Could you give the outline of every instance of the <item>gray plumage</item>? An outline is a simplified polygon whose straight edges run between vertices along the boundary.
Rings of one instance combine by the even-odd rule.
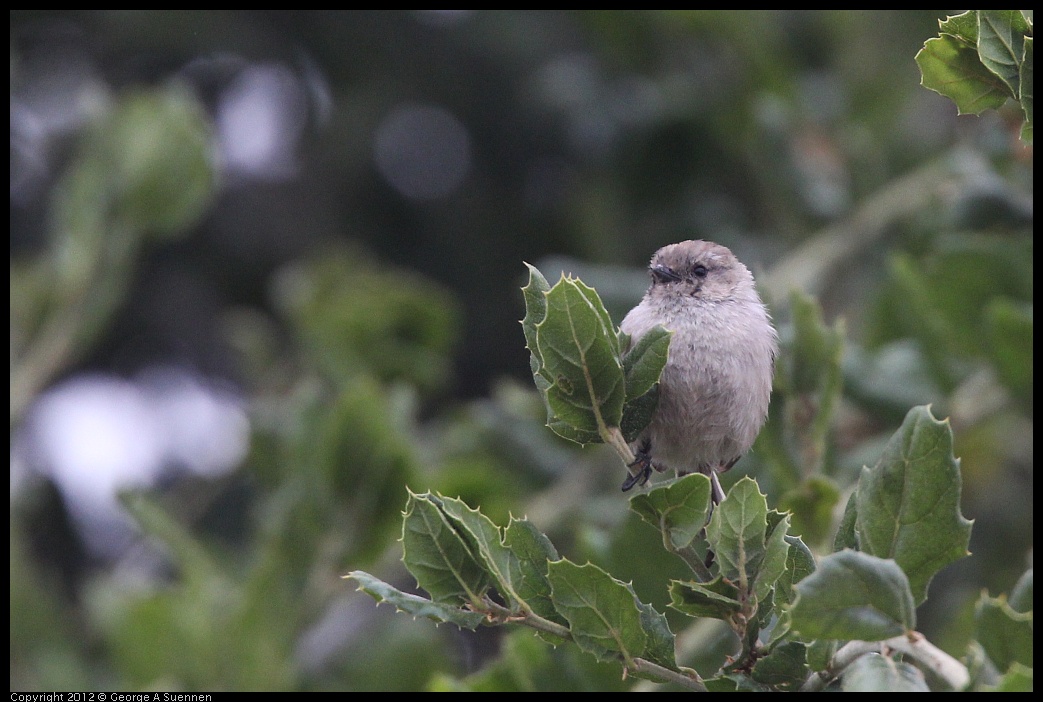
[[[679,475],[699,471],[714,477],[715,494],[720,491],[715,474],[727,470],[750,449],[767,416],[779,339],[757,291],[750,271],[725,247],[707,241],[689,240],[663,247],[654,254],[649,267],[652,283],[641,302],[625,317],[620,328],[632,337],[632,344],[658,323],[673,332],[668,359],[660,380],[659,401],[653,420],[633,445],[636,454],[658,470],[672,469]]]

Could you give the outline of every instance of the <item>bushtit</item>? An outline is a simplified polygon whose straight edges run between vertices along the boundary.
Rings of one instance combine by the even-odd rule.
[[[716,473],[728,470],[749,450],[766,419],[779,337],[756,290],[751,272],[725,247],[708,241],[689,240],[659,248],[650,261],[651,284],[641,302],[627,314],[620,327],[634,342],[658,324],[673,332],[667,362],[660,378],[658,406],[651,422],[632,446],[639,471],[623,484],[623,490],[647,482],[652,466],[660,471],[672,468],[679,476],[697,471],[711,476],[714,504],[724,498]]]

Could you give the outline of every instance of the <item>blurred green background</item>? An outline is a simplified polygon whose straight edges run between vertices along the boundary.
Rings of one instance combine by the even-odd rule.
[[[690,237],[728,245],[754,272],[785,340],[792,337],[793,289],[810,294],[843,342],[843,395],[829,415],[828,439],[785,483],[753,454],[726,477],[755,474],[773,507],[798,487],[839,491],[838,513],[862,465],[873,463],[911,405],[926,404],[951,421],[963,470],[963,513],[975,521],[970,556],[938,575],[920,612],[920,630],[955,656],[964,654],[979,591],[1006,592],[1032,561],[1032,147],[1020,141],[1018,107],[959,118],[952,102],[921,87],[914,56],[950,11],[418,12],[11,11],[11,686],[13,690],[223,690],[628,689],[617,666],[599,664],[566,647],[550,648],[526,632],[460,632],[380,608],[339,577],[360,568],[408,590],[414,584],[400,563],[400,515],[409,488],[461,497],[497,521],[526,514],[573,561],[593,560],[663,611],[666,579],[683,575],[618,493],[623,470],[609,450],[566,444],[544,427],[520,327],[527,260],[554,280],[564,269],[596,288],[618,322],[647,286],[643,268],[656,247]],[[717,666],[729,647],[723,628],[699,624],[680,634],[679,662]],[[812,547],[827,551],[831,533],[804,535]],[[799,402],[772,411],[800,422]]]

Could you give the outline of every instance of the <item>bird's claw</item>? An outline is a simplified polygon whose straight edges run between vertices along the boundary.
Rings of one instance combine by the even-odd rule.
[[[629,475],[622,485],[622,491],[627,492],[636,485],[644,486],[651,476],[652,468],[652,463],[651,456],[646,451],[640,450],[634,462],[628,465],[628,468],[638,467],[638,471]]]

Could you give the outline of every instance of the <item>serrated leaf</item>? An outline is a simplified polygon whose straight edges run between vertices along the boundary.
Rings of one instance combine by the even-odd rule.
[[[625,385],[617,338],[608,315],[595,291],[578,280],[562,276],[560,281],[546,293],[547,311],[545,319],[536,325],[537,342],[543,365],[542,374],[553,383],[546,391],[547,400],[557,420],[585,434],[603,436],[609,427],[619,427],[625,396]]]
[[[760,492],[756,482],[747,476],[737,482],[729,491],[726,498],[714,510],[706,530],[707,540],[715,554],[722,575],[736,583],[741,590],[747,591],[759,568],[764,555],[765,535],[768,514],[766,497]]]
[[[978,20],[978,52],[983,65],[1000,78],[1010,91],[1012,96],[1017,97],[1019,93],[1019,70],[1024,52],[1024,39],[1028,29],[1027,23],[1019,10],[977,10]]]
[[[459,499],[439,496],[439,507],[454,523],[457,532],[466,532],[470,538],[471,551],[481,562],[492,578],[498,591],[507,602],[512,611],[517,612],[524,610],[528,605],[516,590],[515,585],[520,583],[523,571],[521,560],[514,552],[503,544],[503,532],[491,520],[479,511],[471,508]]]
[[[623,359],[626,398],[630,400],[646,394],[658,381],[668,359],[670,339],[673,333],[658,324],[642,336],[625,355]]]
[[[1033,616],[1031,611],[1022,613],[1016,611],[1002,598],[992,598],[983,594],[976,605],[975,614],[976,639],[982,646],[989,658],[1000,671],[1005,671],[1015,662],[1029,667],[1033,666]]]
[[[550,290],[550,284],[537,268],[525,262],[529,272],[529,278],[527,284],[522,289],[525,306],[525,315],[521,322],[526,343],[526,347],[530,350],[530,358],[531,366],[534,377],[538,376],[543,364],[538,349],[536,330],[536,325],[544,320],[546,313],[546,300],[545,293]],[[541,392],[546,388],[540,388]]]
[[[692,617],[708,617],[723,620],[742,610],[742,604],[739,600],[740,592],[736,586],[719,575],[709,582],[680,581],[672,580],[669,587],[671,599],[670,606]]]
[[[944,20],[939,21],[940,34],[949,34],[964,41],[968,46],[976,49],[978,40],[978,19],[976,11],[966,11],[958,15],[948,17]]]
[[[355,570],[344,577],[356,580],[359,585],[358,589],[372,596],[378,603],[385,602],[393,605],[397,611],[404,612],[415,617],[424,617],[435,621],[454,624],[462,628],[473,630],[482,623],[485,618],[483,614],[462,609],[456,606],[435,602],[422,597],[401,591],[389,584],[363,571]]]
[[[795,597],[793,586],[815,571],[816,566],[814,557],[811,551],[799,537],[786,535],[785,539],[789,545],[786,561],[786,569],[776,582],[772,600],[772,608],[778,619],[770,634],[768,645],[772,645],[787,635],[791,628],[791,622],[789,606]]]
[[[929,692],[923,673],[913,665],[874,653],[861,656],[845,668],[842,676],[842,689],[846,692]]]
[[[568,621],[572,637],[580,648],[603,661],[623,659],[627,664],[644,653],[648,638],[642,626],[642,616],[632,590],[593,564],[579,566],[563,558],[548,564],[548,576],[556,609]]]
[[[659,665],[674,671],[678,670],[675,652],[675,639],[665,615],[657,611],[652,605],[641,602],[635,598],[640,614],[642,627],[647,637],[646,647],[642,657]],[[633,675],[660,682],[660,678],[633,671]]]
[[[775,600],[776,606],[781,606],[792,602],[794,595],[793,587],[815,571],[816,565],[814,555],[805,543],[798,536],[786,536],[786,540],[790,547],[787,552],[786,571],[779,579],[776,585],[776,593]]]
[[[754,574],[752,591],[758,602],[766,599],[775,585],[786,571],[789,544],[786,537],[789,526],[789,516],[772,511],[769,515],[769,522],[768,533],[765,539],[764,554]],[[776,515],[776,519],[771,518]]]
[[[417,581],[418,585],[428,592],[436,602],[455,603],[463,599],[474,603],[478,603],[490,584],[489,574],[477,560],[468,543],[450,523],[439,505],[439,498],[429,493],[417,495],[410,490],[403,521],[403,563]]]
[[[983,65],[976,50],[950,34],[928,40],[916,55],[915,60],[921,70],[923,86],[951,99],[956,104],[959,114],[979,114],[987,109],[1001,107],[1011,95],[1004,83]]]
[[[788,641],[777,646],[769,652],[767,656],[758,660],[751,672],[751,677],[757,682],[768,685],[775,689],[785,691],[796,690],[804,683],[808,675],[807,654],[807,647],[804,643],[793,641]]]
[[[706,476],[696,472],[682,477],[661,483],[646,492],[634,495],[630,501],[631,508],[644,521],[663,532],[664,547],[674,551],[687,547],[697,538],[705,526],[710,503],[710,479]]]
[[[816,570],[795,586],[797,598],[790,610],[793,628],[805,639],[828,639],[878,641],[902,634],[915,629],[915,608],[907,577],[895,562],[850,550],[845,550],[822,558]]]
[[[558,560],[560,556],[548,538],[526,519],[518,519],[512,518],[505,530],[504,544],[518,559],[517,572],[512,572],[513,587],[519,598],[525,601],[535,613],[547,619],[565,625],[565,621],[557,612],[552,603],[550,583],[547,578],[548,562]]]
[[[908,577],[916,603],[924,602],[931,578],[944,566],[966,556],[972,523],[964,518],[960,511],[961,478],[958,459],[954,458],[952,433],[947,421],[936,420],[925,405],[910,410],[902,425],[889,442],[876,466],[863,469],[855,495],[857,511],[855,528],[860,549],[867,554],[894,559]]]

